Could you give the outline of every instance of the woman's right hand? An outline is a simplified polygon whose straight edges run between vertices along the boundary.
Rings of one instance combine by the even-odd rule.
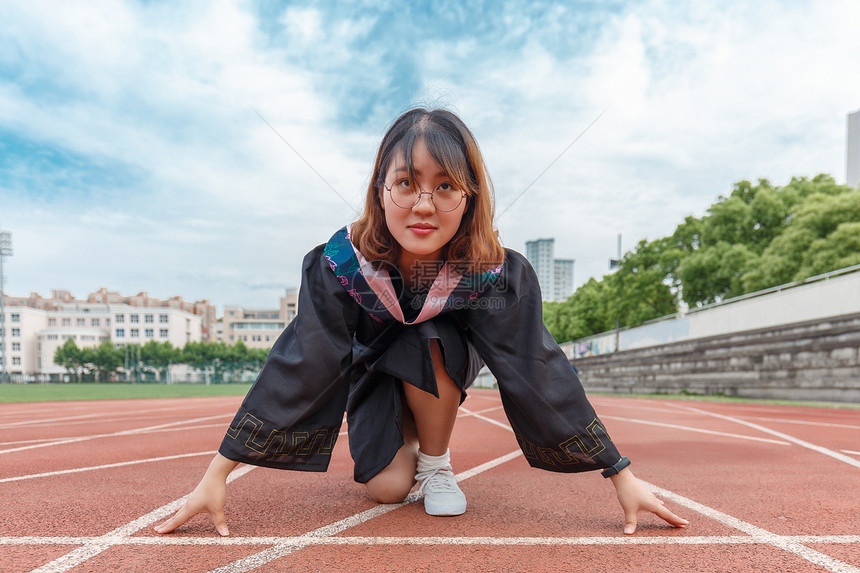
[[[209,513],[217,531],[221,536],[229,536],[224,510],[226,499],[226,479],[230,472],[239,464],[218,454],[217,453],[200,482],[180,509],[168,520],[158,525],[153,529],[158,533],[170,533],[185,523],[194,516],[200,513]]]

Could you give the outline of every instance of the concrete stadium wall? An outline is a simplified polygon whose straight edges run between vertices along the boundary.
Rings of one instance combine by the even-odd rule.
[[[824,275],[745,296],[648,323],[641,326],[604,333],[561,345],[568,357],[575,359],[614,352],[618,349],[622,351],[681,341],[808,321],[828,317],[860,313],[860,269],[851,266],[848,273],[835,276]]]
[[[593,392],[628,393],[677,393],[683,391],[707,395],[719,394],[756,398],[850,402],[860,402],[860,312],[844,315],[713,336],[575,359],[585,390]]]

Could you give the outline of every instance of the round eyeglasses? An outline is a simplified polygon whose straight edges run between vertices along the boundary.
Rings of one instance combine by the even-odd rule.
[[[383,183],[383,188],[388,191],[394,204],[400,208],[411,209],[415,207],[423,194],[428,194],[436,210],[443,212],[449,212],[458,208],[466,196],[465,192],[448,183],[440,183],[432,192],[420,190],[406,179],[395,182],[390,188]]]

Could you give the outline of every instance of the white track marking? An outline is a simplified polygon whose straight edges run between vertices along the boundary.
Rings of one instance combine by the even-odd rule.
[[[297,543],[308,545],[486,545],[496,546],[585,545],[684,545],[771,544],[772,540],[746,535],[730,536],[635,536],[571,537],[374,537],[355,536],[293,537],[183,537],[169,536],[147,537],[131,537],[116,545],[129,546],[222,546],[269,545]],[[80,545],[99,541],[98,537],[34,537],[0,537],[0,545]],[[790,536],[774,535],[774,537],[787,542],[812,544],[860,544],[860,535],[812,535]]]
[[[97,419],[99,423],[122,422],[141,422],[156,418],[153,416],[132,416],[128,417],[106,418]],[[78,425],[90,424],[93,420],[87,420],[85,421],[72,422],[66,423],[44,424],[39,424],[40,429],[54,426],[67,427]],[[235,414],[231,412],[231,416]]]
[[[827,422],[822,422],[799,420],[792,420],[779,418],[738,415],[736,417],[740,419],[764,421],[770,421],[782,423],[795,424],[851,429],[860,430],[860,426]],[[614,401],[606,401],[602,402],[598,399],[591,400],[594,405],[601,404],[601,407],[610,408],[625,408],[634,409],[638,411],[649,411],[671,413],[677,412],[676,408],[647,406],[633,403],[618,403]],[[609,417],[600,415],[600,418]]]
[[[476,411],[472,411],[467,408],[461,406],[458,411],[458,418],[474,416],[479,414],[483,414],[502,409],[503,407],[500,405]]]
[[[494,425],[498,426],[508,431],[513,432],[512,428],[507,424],[479,414],[478,412],[472,412],[462,407],[460,409],[467,413],[469,415],[490,423]]]
[[[510,453],[485,463],[460,473],[456,474],[457,481],[459,482],[493,468],[501,464],[514,459],[522,455],[522,451],[518,449]]]
[[[781,423],[806,425],[849,429],[860,430],[860,426],[854,425],[842,424],[826,422],[817,422],[801,420],[792,420],[776,418],[745,416],[736,416],[741,419],[764,421],[769,421]]]
[[[860,569],[807,547],[801,543],[773,533],[755,525],[741,520],[650,483],[640,480],[656,494],[702,514],[709,518],[745,533],[756,539],[792,553],[806,560],[825,568],[830,571],[841,573],[860,573]]]
[[[10,423],[0,424],[0,429],[7,429],[15,426],[30,425],[46,426],[61,422],[82,423],[89,421],[88,418],[94,418],[105,415],[103,413],[91,413],[79,415],[55,418],[41,419],[35,419],[29,418],[26,420]],[[165,412],[179,410],[188,411],[187,406],[173,406],[140,410],[136,410],[132,412],[127,412],[128,416],[122,419],[127,421],[134,420],[139,420],[139,418],[145,418],[144,414],[150,414],[158,412]],[[16,412],[20,415],[30,415],[30,411],[25,412]],[[78,420],[78,422],[73,421]]]
[[[23,440],[4,442],[0,442],[0,446],[4,447],[9,446],[25,444],[35,444],[48,442],[56,440],[58,438],[44,438],[40,439]]]
[[[214,455],[216,451],[207,451],[205,452],[199,452],[152,458],[93,466],[55,471],[42,473],[5,478],[0,479],[0,483],[17,481],[75,473],[104,469],[120,467],[145,463],[166,461],[171,460],[206,455]]]
[[[136,434],[184,425],[221,418],[235,416],[235,413],[230,413],[226,414],[221,414],[197,418],[172,422],[141,428],[121,431],[116,433],[116,435],[127,435]]]
[[[605,415],[600,415],[600,419],[609,419],[668,428],[708,434],[732,438],[766,442],[767,443],[790,446],[789,442],[736,434],[703,429],[685,426],[658,422]]]
[[[37,569],[35,569],[30,573],[59,573],[67,571],[86,561],[113,546],[126,544],[131,536],[140,530],[153,524],[177,511],[191,494],[190,493],[157,509],[141,517],[99,537],[93,538],[82,546],[56,559]],[[231,473],[227,479],[227,484],[245,475],[258,466],[242,466]]]
[[[106,434],[101,436],[93,436],[55,440],[38,444],[2,450],[0,450],[0,454],[4,454],[27,450],[37,448],[55,446],[84,441],[98,437],[104,437],[110,434]]]
[[[501,406],[497,406],[484,410],[479,410],[476,412],[472,412],[465,408],[461,407],[457,412],[457,419],[463,418],[467,418],[472,416],[486,420],[487,418],[477,415],[484,412],[490,412],[501,409]],[[338,437],[343,436],[348,436],[350,432],[346,431],[338,433]],[[347,420],[344,418],[344,422]],[[502,426],[506,428],[508,426]]]
[[[602,401],[598,399],[591,400],[592,403],[597,411],[604,408],[616,408],[633,409],[637,411],[650,411],[668,413],[677,413],[675,410],[663,407],[643,405],[639,403],[619,403],[615,401]],[[601,419],[603,416],[598,415]],[[640,399],[632,399],[637,401]]]
[[[382,504],[349,517],[294,538],[280,539],[272,547],[214,570],[210,573],[231,573],[241,571],[250,571],[313,543],[317,539],[328,538],[344,530],[414,502],[421,498],[416,494],[410,494],[405,501],[397,504]]]
[[[226,417],[229,414],[219,414],[219,415],[203,417],[147,427],[128,430],[124,430],[115,432],[70,438],[63,438],[48,442],[8,449],[0,450],[0,454],[11,453],[30,449],[55,446],[101,438],[143,434],[148,432],[152,432],[175,426],[193,423]]]
[[[15,422],[7,423],[0,425],[0,429],[8,429],[16,427],[32,425],[40,425],[57,422],[65,422],[75,420],[83,420],[97,418],[104,414],[96,413],[91,414],[54,418],[42,420],[38,419],[37,420],[31,419]]]
[[[226,428],[225,423],[218,423],[214,424],[197,424],[190,428],[184,427],[165,428],[138,432],[141,434],[150,434],[203,429],[212,428]],[[14,442],[0,442],[0,446],[8,446],[22,444],[43,443],[57,440],[57,438],[45,438],[47,439],[29,440],[25,440]],[[96,435],[95,437],[104,437],[104,435]]]
[[[860,455],[860,452],[856,451],[846,450],[841,450],[842,452],[843,453],[851,455]]]
[[[349,528],[419,500],[422,496],[414,492],[408,496],[404,502],[397,504],[383,504],[317,529],[287,541],[280,541],[272,547],[211,571],[209,573],[237,573],[250,571],[314,543],[318,538],[333,539],[333,536]],[[504,463],[521,455],[521,451],[517,450],[506,455],[475,467],[458,475],[458,481],[462,481]]]
[[[675,407],[744,425],[775,436],[798,445],[831,457],[860,469],[860,461],[849,457],[843,454],[799,439],[794,437],[751,422],[732,417],[687,406],[673,406]]]

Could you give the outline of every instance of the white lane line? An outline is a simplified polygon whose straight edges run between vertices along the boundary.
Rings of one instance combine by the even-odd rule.
[[[0,479],[0,483],[17,481],[75,473],[127,466],[145,463],[166,461],[171,460],[206,455],[214,455],[216,451],[207,451],[203,452],[199,452],[160,457],[144,459],[85,467],[33,474],[4,478]]]
[[[493,468],[506,462],[514,459],[522,455],[522,451],[518,449],[505,455],[460,473],[456,475],[457,481],[460,482]]]
[[[741,419],[776,422],[781,423],[806,425],[838,428],[860,430],[860,426],[854,425],[825,422],[817,422],[801,420],[792,420],[777,418],[742,416],[737,417]]]
[[[704,515],[709,518],[745,533],[760,541],[774,546],[794,554],[806,560],[837,573],[860,573],[860,569],[807,547],[796,541],[776,534],[757,526],[739,519],[660,487],[640,479],[644,484],[656,494]]]
[[[633,409],[637,411],[650,411],[666,413],[677,413],[676,411],[668,408],[655,406],[648,406],[637,403],[630,403],[626,402],[620,403],[614,400],[600,400],[598,396],[596,399],[591,400],[596,410],[600,411],[604,409],[615,408]],[[598,415],[599,419],[604,416]]]
[[[740,439],[759,441],[781,445],[791,446],[789,442],[773,440],[769,439],[714,431],[690,427],[664,423],[620,417],[601,415],[600,419],[610,419],[656,426],[665,427],[709,434]],[[469,413],[473,416],[513,432],[510,426],[496,420],[474,413]],[[460,410],[465,410],[462,406]]]
[[[31,425],[39,425],[56,422],[65,422],[75,420],[82,420],[96,418],[104,414],[99,413],[92,413],[88,414],[47,419],[42,420],[29,418],[29,419],[17,422],[7,423],[0,425],[0,429],[8,429],[16,427]]]
[[[494,411],[502,408],[502,406],[495,406],[497,407],[488,408],[484,410],[480,410],[477,412],[472,412],[465,408],[461,407],[458,409],[457,419],[468,417],[478,417],[487,420],[478,414],[483,413]],[[341,431],[337,436],[348,436],[348,431]],[[507,426],[502,426],[508,429]],[[492,421],[496,424],[498,422]]]
[[[789,442],[751,436],[722,432],[666,423],[656,422],[652,421],[606,415],[600,415],[600,419],[609,419],[642,424],[701,433],[733,438],[750,440],[782,445],[791,446]]]
[[[126,417],[100,418],[96,421],[100,424],[118,422],[128,423],[135,422],[145,422],[157,418],[163,418],[166,416],[128,416]],[[92,424],[94,420],[83,420],[81,421],[44,424],[38,424],[39,429],[45,428],[56,427],[68,428],[69,427],[80,425]]]
[[[5,442],[0,442],[0,447],[12,446],[15,445],[28,444],[43,443],[53,441],[58,438],[43,438],[41,439],[22,440]]]
[[[99,434],[69,438],[56,439],[53,441],[2,450],[0,450],[0,454],[11,453],[31,449],[61,445],[101,438],[134,435],[157,431],[166,428],[181,425],[191,424],[202,421],[221,418],[235,415],[231,413],[185,420],[164,424],[128,430],[124,430],[110,433]],[[192,428],[181,428],[184,429],[194,429]]]
[[[210,573],[233,573],[241,571],[250,571],[296,551],[308,545],[313,544],[315,540],[332,536],[350,527],[355,526],[416,501],[421,497],[415,493],[409,495],[404,502],[396,504],[381,504],[367,510],[294,538],[281,539],[272,547],[211,571]]]
[[[303,548],[314,543],[321,538],[332,539],[334,535],[349,528],[419,500],[422,496],[416,492],[408,496],[404,502],[397,504],[382,504],[331,524],[317,529],[287,541],[280,541],[272,547],[262,551],[213,570],[209,573],[237,573],[250,571]],[[504,463],[521,455],[520,449],[473,468],[464,472],[458,476],[458,481],[462,481]]]
[[[231,417],[235,416],[235,413],[229,413],[225,414],[222,414],[184,420],[167,423],[135,429],[121,431],[116,433],[116,435],[130,435],[179,426],[227,417]]]
[[[53,425],[60,422],[67,423],[77,423],[86,422],[90,419],[105,415],[105,412],[97,412],[71,416],[41,419],[34,419],[30,417],[26,420],[7,423],[0,425],[0,429],[6,429],[14,427],[29,425]],[[175,406],[169,407],[156,408],[145,410],[137,410],[128,413],[129,415],[126,420],[138,418],[145,414],[183,409],[182,407]],[[30,415],[29,411],[25,414]],[[63,408],[64,412],[67,409]],[[116,412],[109,412],[112,414]]]
[[[131,537],[115,545],[130,546],[156,545],[161,546],[215,546],[273,545],[281,543],[301,543],[307,545],[505,545],[524,546],[557,545],[684,545],[771,544],[771,540],[747,535],[730,536],[658,536],[576,537],[365,537],[361,536],[325,537],[176,537],[169,536],[149,537]],[[96,542],[98,537],[35,537],[0,537],[0,545],[77,545]],[[856,535],[817,535],[790,536],[774,535],[778,539],[788,542],[827,544],[860,544],[860,536]]]
[[[472,412],[462,407],[460,409],[467,413],[469,415],[477,418],[502,428],[513,433],[512,428],[507,424],[479,414],[478,412]]]
[[[467,408],[461,406],[458,411],[458,418],[470,417],[495,411],[499,410],[504,407],[500,405],[498,406],[492,407],[481,410],[476,411],[472,411]]]
[[[211,428],[224,428],[226,431],[226,425],[223,423],[218,423],[214,424],[197,424],[192,427],[179,427],[158,429],[139,433],[143,434],[150,434],[172,432],[204,429]],[[21,444],[42,443],[56,440],[58,438],[45,438],[47,439],[26,440],[15,442],[0,442],[0,446],[8,446]],[[95,437],[103,437],[101,434]]]
[[[743,420],[737,418],[686,406],[679,406],[671,405],[674,407],[729,421],[756,429],[765,433],[770,434],[811,450],[818,452],[844,462],[855,467],[860,468],[860,461],[847,456],[841,453],[811,443],[757,424]]]
[[[860,455],[860,452],[856,451],[846,450],[841,450],[842,452],[843,453],[851,455]]]
[[[72,443],[86,441],[95,437],[104,437],[102,436],[87,436],[89,437],[69,438],[70,439],[55,440],[38,444],[2,450],[0,450],[0,454],[10,453],[43,447],[47,447]],[[107,436],[108,434],[103,435]]]
[[[189,498],[190,493],[182,497],[156,509],[141,517],[99,537],[92,538],[83,545],[31,572],[32,573],[62,573],[77,566],[113,546],[126,544],[132,535],[142,529],[151,525],[175,512]],[[243,466],[233,471],[228,477],[227,484],[245,475],[258,466]]]

